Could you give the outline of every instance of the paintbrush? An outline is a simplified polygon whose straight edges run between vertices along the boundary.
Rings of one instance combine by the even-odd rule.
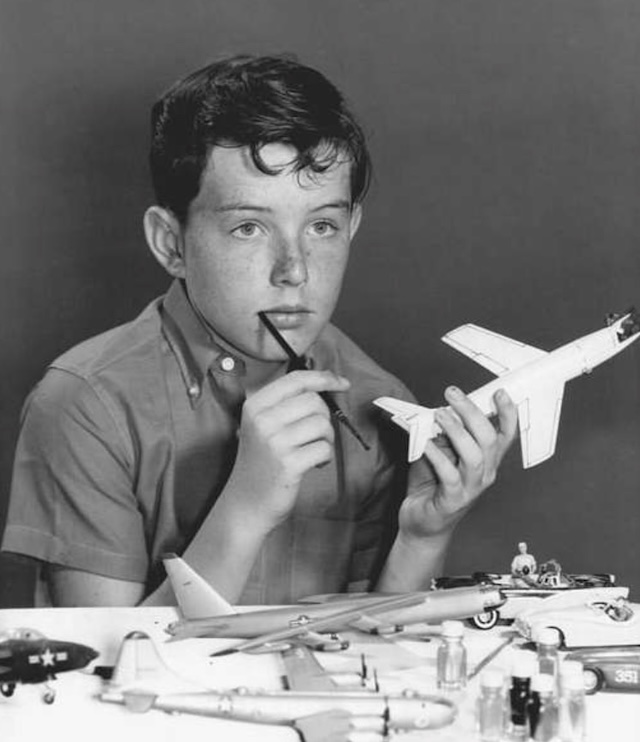
[[[276,341],[286,353],[290,361],[290,370],[307,370],[307,363],[305,357],[297,354],[273,324],[265,312],[261,311],[257,313],[260,319]],[[370,450],[370,447],[364,440],[330,393],[326,391],[318,392],[333,416],[355,437],[365,450]]]
[[[518,637],[518,633],[514,631],[511,635],[490,652],[479,662],[477,664],[472,671],[467,674],[467,681],[473,678],[499,654],[507,647],[514,642],[514,640]]]

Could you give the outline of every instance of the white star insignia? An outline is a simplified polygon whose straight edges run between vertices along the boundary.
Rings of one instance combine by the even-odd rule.
[[[55,662],[55,656],[51,650],[48,648],[40,655],[41,661],[43,666],[54,666]]]

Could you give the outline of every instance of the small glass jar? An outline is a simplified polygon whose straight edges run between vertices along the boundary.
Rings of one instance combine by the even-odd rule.
[[[505,731],[505,708],[504,677],[503,673],[497,670],[486,670],[480,677],[480,694],[478,699],[477,710],[479,738],[482,742],[501,742]]]
[[[510,712],[509,737],[514,740],[527,740],[529,736],[529,726],[528,707],[530,699],[530,690],[531,676],[535,674],[537,662],[534,654],[525,650],[519,650],[514,653],[514,658],[509,695]]]
[[[555,680],[557,679],[559,658],[558,651],[560,643],[560,637],[557,630],[552,628],[545,628],[540,631],[537,644],[538,672],[551,675]]]
[[[582,663],[571,660],[564,660],[559,666],[559,737],[564,742],[582,742],[586,735],[586,710],[585,695],[584,672]]]
[[[556,742],[558,738],[559,721],[558,716],[558,707],[556,699],[556,679],[548,673],[540,673],[533,676],[531,682],[531,692],[528,710],[531,739],[537,742]]]
[[[464,627],[461,621],[453,620],[443,621],[442,628],[442,637],[437,653],[437,687],[444,691],[458,691],[466,685],[467,665],[467,654],[463,639],[464,635]]]

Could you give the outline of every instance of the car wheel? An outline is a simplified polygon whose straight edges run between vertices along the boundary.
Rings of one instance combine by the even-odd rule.
[[[470,623],[477,628],[483,630],[487,630],[493,628],[497,623],[499,619],[499,612],[495,610],[491,610],[478,614],[470,618]]]
[[[600,670],[595,667],[586,667],[583,669],[583,673],[585,688],[585,693],[589,694],[593,694],[601,690],[603,686],[603,676]]]

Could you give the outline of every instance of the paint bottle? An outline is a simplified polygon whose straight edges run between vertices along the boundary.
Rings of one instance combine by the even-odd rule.
[[[444,691],[454,691],[462,688],[466,685],[467,663],[467,652],[463,642],[464,628],[461,621],[453,620],[447,620],[442,623],[442,639],[437,651],[437,687]]]
[[[505,728],[505,710],[504,677],[503,673],[497,670],[487,670],[480,677],[480,694],[477,707],[479,738],[482,742],[498,742],[503,739]]]
[[[540,673],[533,675],[531,681],[531,690],[528,708],[530,738],[536,742],[557,742],[559,725],[558,708],[556,697],[556,679],[548,673]]]
[[[514,653],[514,660],[511,679],[511,686],[509,692],[510,717],[509,724],[509,738],[515,740],[527,740],[529,736],[529,729],[528,706],[530,698],[530,688],[531,678],[536,670],[536,656],[525,650],[521,650]]]
[[[581,742],[585,739],[586,731],[586,711],[584,677],[582,663],[571,660],[565,660],[559,664],[559,735],[562,742]]]
[[[538,672],[551,675],[557,681],[559,656],[558,651],[560,643],[560,638],[557,630],[552,628],[545,628],[540,631],[537,647]]]

